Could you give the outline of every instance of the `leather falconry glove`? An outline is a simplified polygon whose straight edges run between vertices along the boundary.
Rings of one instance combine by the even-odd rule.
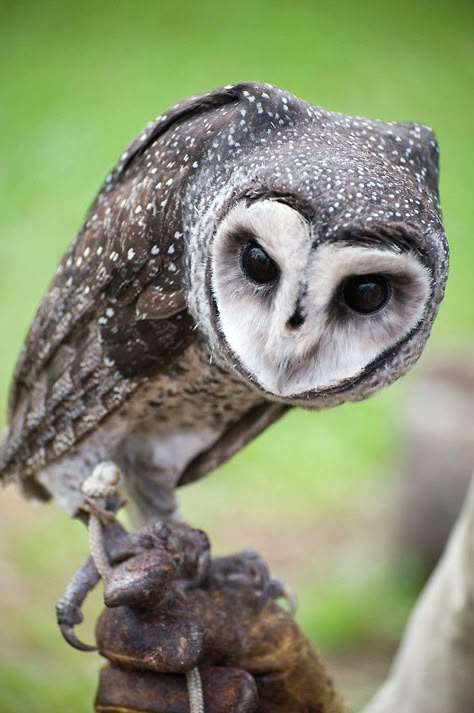
[[[100,653],[111,662],[101,672],[95,707],[96,713],[189,713],[189,700],[184,673],[198,667],[202,682],[205,713],[349,713],[347,708],[335,689],[332,679],[289,613],[263,590],[243,585],[240,577],[232,577],[228,563],[233,558],[217,558],[211,561],[208,575],[197,588],[188,589],[172,585],[166,599],[160,594],[158,601],[138,583],[150,579],[150,553],[141,553],[114,567],[115,576],[109,579],[105,600],[108,605],[99,618],[96,634]]]

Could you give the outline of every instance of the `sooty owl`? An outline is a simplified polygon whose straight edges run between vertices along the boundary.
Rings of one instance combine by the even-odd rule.
[[[245,82],[182,101],[149,125],[130,145],[104,183],[83,226],[64,257],[30,328],[14,377],[9,406],[9,423],[0,452],[0,470],[5,480],[17,475],[26,494],[45,499],[53,495],[73,514],[83,498],[81,484],[97,463],[112,459],[125,474],[128,493],[143,518],[171,518],[175,510],[174,488],[210,472],[293,406],[316,409],[362,399],[400,377],[420,356],[442,297],[447,273],[447,250],[438,201],[437,143],[430,129],[414,123],[386,123],[325,111],[271,85]]]

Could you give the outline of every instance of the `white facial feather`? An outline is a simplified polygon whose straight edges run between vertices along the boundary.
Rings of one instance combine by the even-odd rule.
[[[323,243],[314,248],[311,227],[295,209],[275,201],[265,200],[249,205],[241,202],[231,210],[219,227],[215,237],[212,260],[212,287],[219,315],[220,328],[229,346],[244,368],[253,375],[261,387],[278,397],[286,397],[329,388],[355,377],[383,353],[401,341],[422,319],[430,290],[430,274],[414,254],[395,250],[384,244],[366,244],[346,241]],[[344,280],[352,275],[384,274],[391,283],[391,297],[383,308],[372,314],[359,314],[347,308],[335,309],[335,301]],[[240,256],[242,245],[235,236],[242,228],[254,234],[258,243],[278,263],[281,273],[275,286],[255,285],[242,271]],[[298,304],[305,321],[297,328],[288,323]]]

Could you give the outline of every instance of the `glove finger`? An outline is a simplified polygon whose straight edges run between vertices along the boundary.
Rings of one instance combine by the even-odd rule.
[[[253,675],[257,684],[259,696],[258,713],[293,713],[315,711],[322,713],[348,713],[348,709],[336,690],[331,676],[290,614],[269,598],[263,605],[245,590],[234,590],[216,589],[205,593],[198,591],[194,594],[196,607],[201,611],[201,618],[206,621],[206,636],[203,660],[244,669]]]
[[[189,698],[185,678],[181,675],[163,674],[147,671],[133,671],[112,666],[102,669],[95,704],[95,713],[189,713]],[[258,704],[255,682],[250,674],[238,669],[210,667],[201,667],[200,671],[203,687],[205,713],[256,713]]]
[[[259,700],[258,713],[305,713],[309,712],[328,713],[350,713],[349,709],[335,688],[332,680],[315,656],[301,660],[300,664],[285,671],[263,675],[255,676]]]
[[[120,607],[105,609],[99,618],[96,629],[96,638],[99,652],[113,663],[123,667],[157,671],[167,673],[181,673],[195,667],[201,659],[203,640],[203,622],[197,615],[191,602],[182,596],[176,595],[167,600],[165,604],[153,609],[145,609],[126,607]]]
[[[169,593],[176,571],[176,562],[172,554],[162,547],[149,550],[128,559],[114,566],[104,582],[104,601],[107,607],[128,606],[137,606],[141,607],[152,606],[163,600]]]

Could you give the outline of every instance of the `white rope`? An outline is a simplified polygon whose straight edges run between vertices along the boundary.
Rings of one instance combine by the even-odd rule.
[[[116,494],[117,490],[120,485],[122,478],[120,470],[115,463],[109,461],[105,461],[98,464],[94,469],[91,474],[82,484],[82,490],[84,495],[103,507],[102,500],[108,495]],[[104,579],[111,573],[111,566],[104,546],[102,524],[98,516],[90,510],[88,527],[89,543],[91,555],[97,570],[101,577]]]
[[[102,524],[98,516],[91,512],[89,516],[88,532],[90,552],[96,568],[103,580],[111,573],[111,566],[104,546],[103,537]]]
[[[186,679],[190,704],[189,709],[189,713],[204,713],[204,703],[203,698],[202,683],[198,667],[196,667],[186,673]]]

